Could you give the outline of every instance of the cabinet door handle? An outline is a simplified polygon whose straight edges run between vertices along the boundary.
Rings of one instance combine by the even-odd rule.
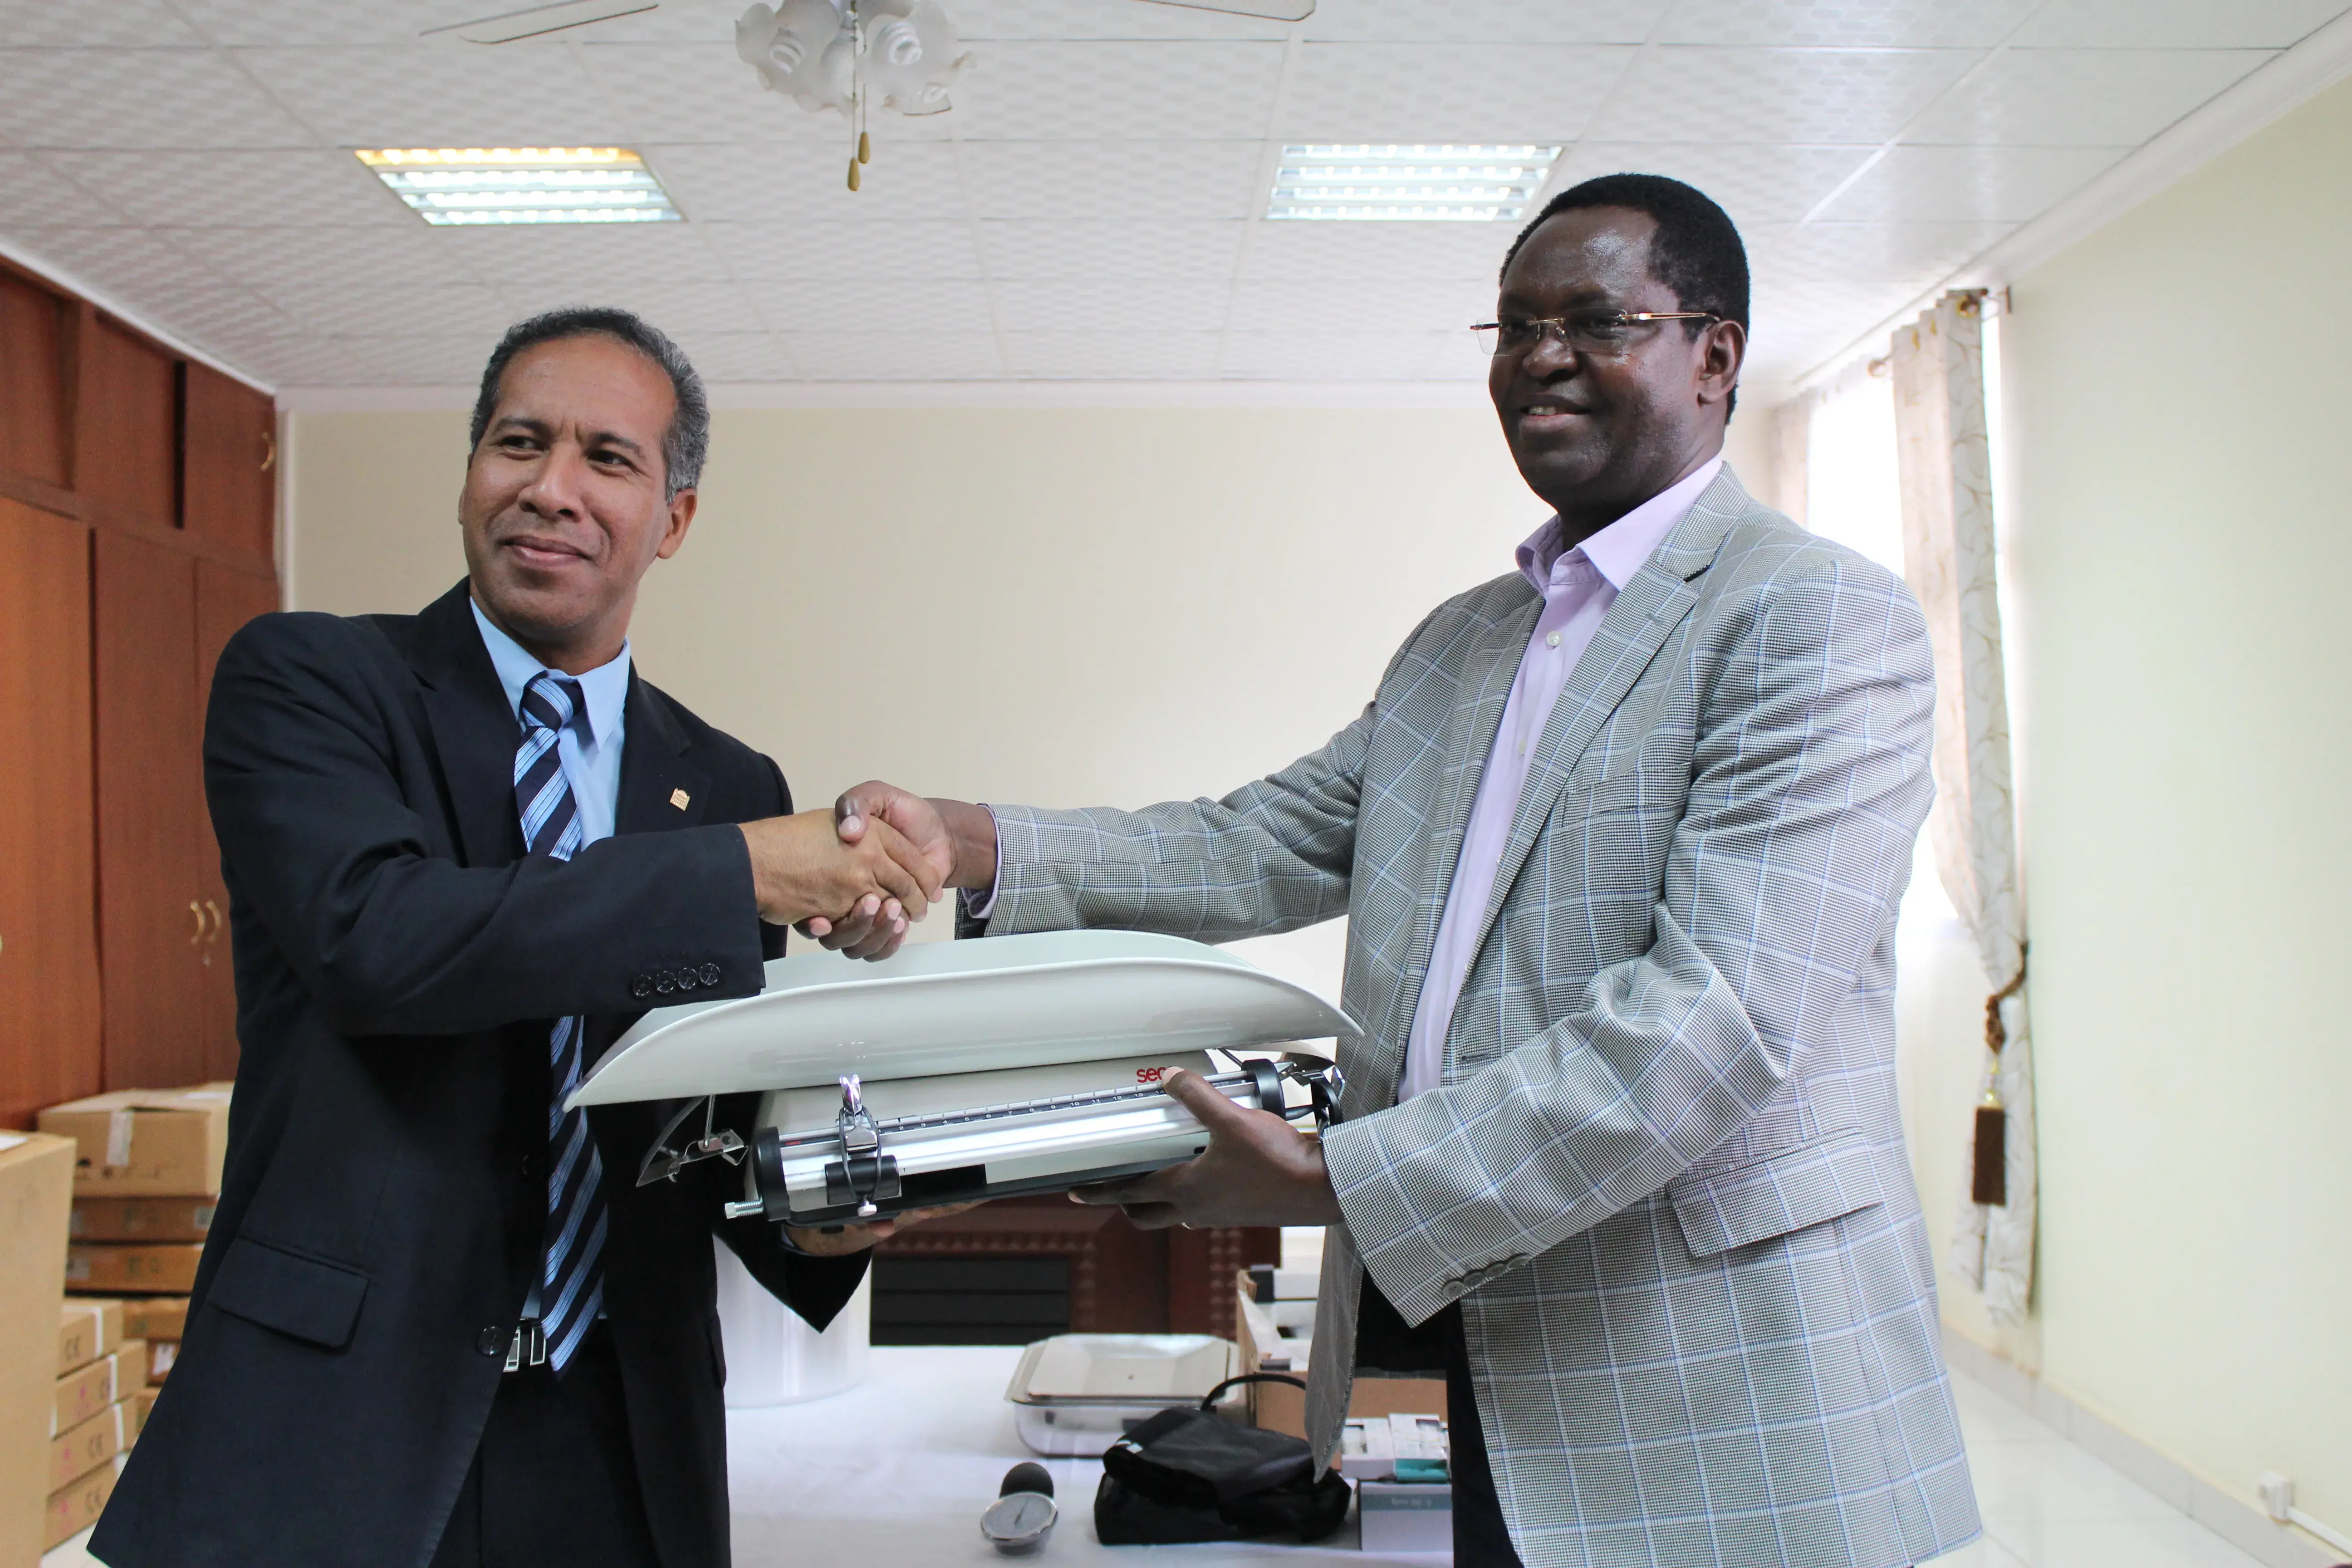
[[[203,907],[211,919],[211,931],[206,943],[208,947],[217,942],[225,922],[221,912],[214,900],[205,900]]]
[[[260,466],[261,471],[268,472],[273,469],[278,459],[278,449],[274,433],[265,430],[260,434],[264,455]]]
[[[205,922],[202,908],[199,901],[191,900],[189,905],[194,921],[194,929],[190,940],[190,945],[194,947],[201,943],[205,933]]]

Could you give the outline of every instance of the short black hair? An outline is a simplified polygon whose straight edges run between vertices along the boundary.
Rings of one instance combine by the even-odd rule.
[[[469,448],[478,447],[494,413],[503,372],[517,355],[539,344],[582,336],[606,335],[637,351],[666,373],[673,390],[676,407],[662,441],[667,500],[698,485],[709,444],[709,408],[702,383],[688,358],[670,338],[631,311],[611,307],[565,307],[537,314],[509,328],[494,350],[484,370],[471,419]]]
[[[1589,208],[1618,207],[1643,213],[1656,224],[1648,263],[1651,274],[1674,291],[1681,309],[1705,310],[1748,328],[1750,278],[1744,245],[1731,218],[1716,202],[1693,186],[1664,175],[1622,172],[1586,180],[1554,196],[1512,242],[1503,262],[1504,272],[1538,228],[1559,213]]]

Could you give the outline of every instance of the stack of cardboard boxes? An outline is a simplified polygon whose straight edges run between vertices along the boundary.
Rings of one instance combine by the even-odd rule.
[[[0,1131],[0,1568],[33,1568],[50,1542],[45,1528],[58,1394],[58,1342],[52,1336],[63,1295],[63,1266],[74,1159],[74,1146],[59,1138]]]
[[[51,1432],[47,1543],[53,1546],[94,1522],[176,1356],[186,1321],[187,1298],[217,1199],[225,1154],[230,1085],[219,1082],[175,1091],[114,1091],[41,1111],[40,1129],[74,1144],[73,1196],[65,1254],[64,1324]]]

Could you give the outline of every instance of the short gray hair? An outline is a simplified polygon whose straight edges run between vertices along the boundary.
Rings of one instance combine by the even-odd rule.
[[[493,352],[484,370],[471,419],[469,448],[478,448],[493,416],[504,371],[517,355],[541,343],[595,334],[613,338],[639,352],[666,374],[674,392],[675,408],[662,442],[667,500],[698,485],[709,445],[709,408],[702,383],[685,353],[667,335],[631,311],[611,307],[566,307],[541,313],[509,327]]]

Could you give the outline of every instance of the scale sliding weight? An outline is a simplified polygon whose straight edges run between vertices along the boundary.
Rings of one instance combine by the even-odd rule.
[[[1327,1045],[1301,1043],[1359,1031],[1349,1019],[1309,991],[1199,942],[1141,933],[1079,931],[917,946],[874,965],[818,952],[771,962],[761,995],[655,1010],[625,1035],[571,1098],[575,1106],[650,1100],[685,1100],[640,1169],[640,1184],[672,1177],[686,1164],[715,1156],[744,1167],[746,1196],[727,1212],[803,1226],[868,1222],[924,1206],[1044,1193],[1150,1172],[1193,1157],[1208,1142],[1199,1121],[1161,1089],[1173,1068],[1191,1068],[1238,1103],[1322,1127],[1336,1117],[1340,1084]],[[710,1096],[752,1091],[762,1095],[750,1145],[711,1124]],[[700,1112],[700,1137],[672,1146]]]

